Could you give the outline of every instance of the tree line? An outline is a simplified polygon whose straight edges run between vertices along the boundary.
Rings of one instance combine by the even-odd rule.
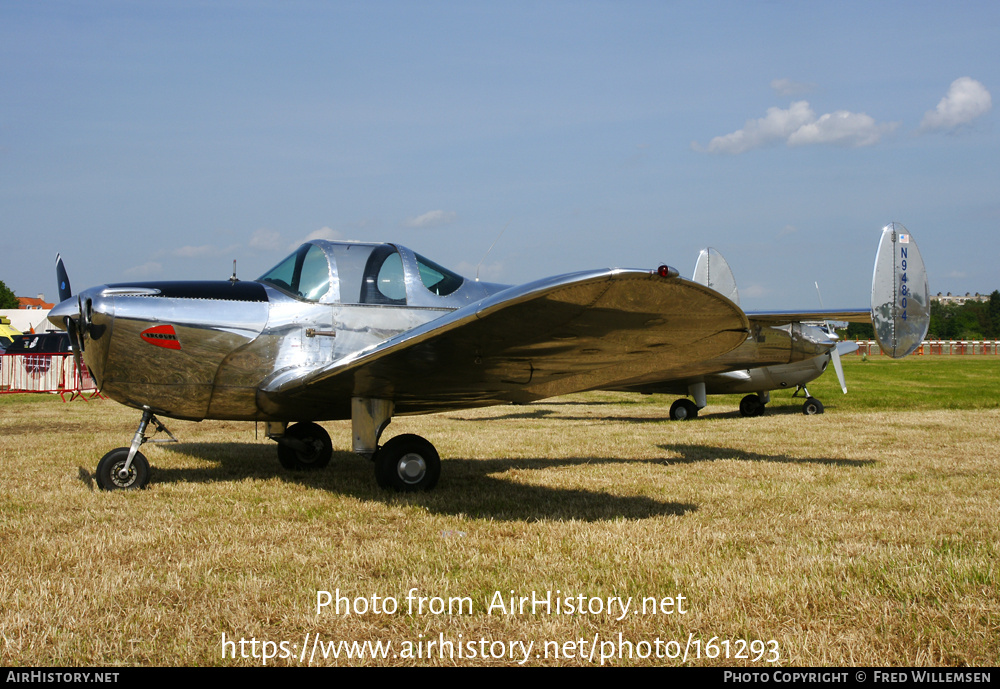
[[[948,304],[935,301],[931,301],[930,321],[927,339],[934,340],[993,340],[1000,339],[1000,291],[994,290],[987,301],[968,300],[963,304]],[[846,339],[874,339],[874,334],[871,324],[859,324],[851,323],[847,330]]]

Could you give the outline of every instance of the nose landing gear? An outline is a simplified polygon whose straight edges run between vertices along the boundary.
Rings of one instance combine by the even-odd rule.
[[[152,413],[149,408],[145,407],[137,430],[129,447],[116,448],[105,455],[98,464],[95,474],[95,479],[101,490],[138,490],[146,487],[150,477],[150,466],[146,457],[139,451],[139,447],[152,439],[145,436],[148,425],[153,423],[157,432],[165,432],[170,439],[153,440],[153,442],[178,442],[169,430]]]

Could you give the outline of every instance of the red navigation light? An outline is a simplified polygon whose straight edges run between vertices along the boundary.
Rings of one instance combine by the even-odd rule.
[[[671,270],[669,266],[665,265],[660,265],[657,270],[657,274],[661,277],[665,278],[670,277]]]

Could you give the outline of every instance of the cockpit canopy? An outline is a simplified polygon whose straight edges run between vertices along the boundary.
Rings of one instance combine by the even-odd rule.
[[[338,243],[317,240],[303,245],[257,280],[290,296],[307,301],[325,303],[397,305],[436,305],[436,297],[445,297],[455,293],[467,282],[464,278],[401,246],[390,244]]]

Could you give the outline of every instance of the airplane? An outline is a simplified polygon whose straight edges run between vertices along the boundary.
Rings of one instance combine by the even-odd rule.
[[[194,281],[107,284],[88,289],[73,297],[62,256],[55,258],[60,302],[49,314],[49,321],[69,332],[78,366],[83,360],[104,395],[143,412],[130,446],[112,449],[98,463],[94,479],[103,490],[133,490],[148,486],[151,465],[140,450],[150,426],[173,437],[158,418],[264,421],[267,437],[276,441],[279,463],[289,471],[325,468],[332,456],[332,441],[318,421],[351,419],[353,452],[372,459],[379,487],[404,492],[433,489],[441,474],[440,457],[430,441],[411,433],[379,442],[393,417],[506,404],[524,404],[565,394],[598,389],[638,389],[651,384],[804,361],[830,351],[802,321],[872,319],[882,350],[897,359],[915,350],[927,332],[929,305],[925,270],[915,243],[902,225],[892,223],[883,228],[874,270],[871,311],[745,314],[732,299],[664,264],[652,270],[606,269],[569,273],[514,286],[468,280],[399,244],[308,241],[255,280]]]
[[[793,398],[804,392],[803,413],[809,415],[825,413],[822,402],[810,394],[806,384],[822,375],[832,362],[842,390],[846,395],[847,389],[840,356],[858,351],[858,343],[841,341],[828,319],[821,322],[802,322],[798,324],[800,337],[805,338],[822,353],[791,363],[765,365],[766,360],[757,353],[754,339],[748,339],[738,357],[748,363],[744,368],[651,383],[621,390],[646,394],[678,394],[687,396],[674,401],[668,415],[673,420],[688,420],[696,418],[707,402],[706,395],[749,393],[739,403],[740,414],[748,418],[763,415],[772,390],[794,388]],[[739,294],[731,267],[718,251],[711,247],[701,250],[691,279],[720,292],[739,305]],[[794,321],[780,324],[781,317],[774,314],[756,314],[752,312],[748,314],[752,327],[790,326]],[[856,322],[870,322],[870,312],[858,310],[847,319]]]

